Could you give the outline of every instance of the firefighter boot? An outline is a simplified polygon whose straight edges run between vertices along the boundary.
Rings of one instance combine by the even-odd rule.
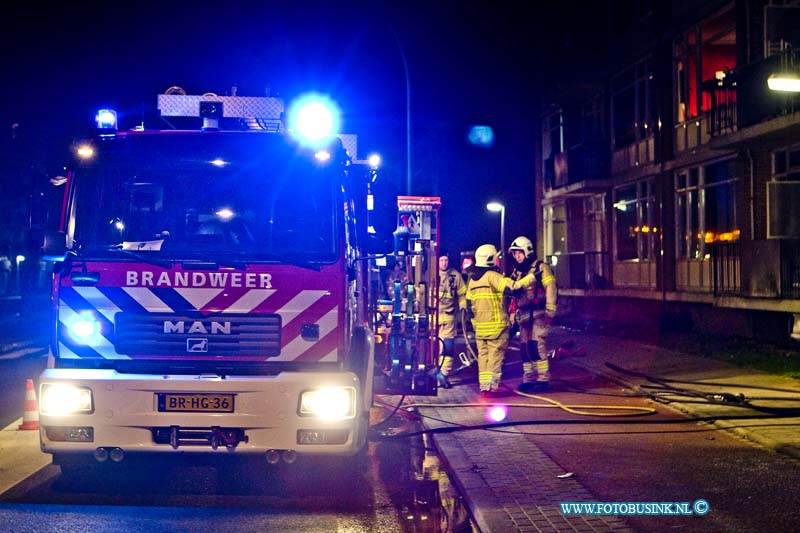
[[[533,392],[533,387],[535,384],[536,376],[532,359],[533,356],[536,352],[535,341],[520,343],[519,349],[520,351],[520,356],[523,362],[523,375],[522,382],[517,390],[523,393],[528,393]],[[532,342],[535,346],[530,346]],[[534,351],[530,351],[532,347]]]
[[[531,345],[528,350],[532,350],[532,358],[534,362],[536,377],[536,381],[533,388],[535,392],[540,392],[549,390],[549,361],[546,352],[544,352],[544,344],[540,345],[535,341],[531,341]],[[542,348],[542,352],[538,352],[538,348]]]
[[[438,386],[445,389],[449,389],[453,386],[449,381],[447,376],[452,373],[453,365],[453,360],[452,355],[454,343],[453,339],[447,339],[443,341],[443,346],[442,353],[440,357],[440,368],[436,375]]]
[[[437,372],[436,376],[438,387],[446,389],[450,389],[452,386],[447,377],[441,372]]]
[[[529,366],[523,365],[526,371],[523,377],[523,381],[518,390],[523,393],[532,393],[545,391],[549,389],[549,383],[548,378],[549,370],[547,357],[542,360],[538,350],[538,341],[528,341],[527,346],[528,357],[530,361]],[[530,368],[530,372],[527,372],[528,368]]]

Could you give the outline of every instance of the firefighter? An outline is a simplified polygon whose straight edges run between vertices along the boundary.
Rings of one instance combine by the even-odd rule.
[[[549,364],[545,341],[557,308],[557,289],[555,277],[549,264],[537,259],[532,242],[527,237],[519,236],[512,243],[508,250],[515,260],[516,264],[511,274],[512,279],[517,280],[532,275],[536,282],[528,288],[517,292],[512,303],[515,310],[514,317],[520,333],[519,351],[523,364],[523,378],[518,390],[523,393],[540,392],[549,389]]]
[[[461,274],[456,269],[449,267],[449,258],[443,251],[438,257],[439,272],[438,335],[443,344],[441,355],[439,359],[439,370],[437,374],[438,385],[447,389],[452,387],[447,377],[453,372],[453,361],[454,341],[457,330],[456,320],[461,314],[461,310],[466,309],[466,287]]]
[[[528,287],[534,283],[533,275],[529,274],[516,281],[502,275],[497,269],[496,260],[498,253],[495,247],[489,243],[476,248],[474,265],[468,273],[466,298],[472,313],[472,323],[478,348],[479,388],[482,397],[496,397],[500,395],[499,388],[502,376],[502,365],[509,338],[509,323],[508,316],[504,303],[504,296],[510,296],[514,291]]]

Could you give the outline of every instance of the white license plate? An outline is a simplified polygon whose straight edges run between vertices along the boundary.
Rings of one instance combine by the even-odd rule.
[[[234,394],[195,393],[157,393],[158,412],[195,412],[230,413],[234,412]]]

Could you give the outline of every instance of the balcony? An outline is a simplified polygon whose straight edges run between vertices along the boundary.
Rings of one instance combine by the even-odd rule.
[[[767,85],[767,80],[770,74],[780,71],[788,60],[779,56],[772,56],[759,62],[740,66],[732,71],[722,80],[711,80],[703,84],[703,91],[710,95],[711,109],[704,117],[707,122],[708,133],[711,138],[709,144],[712,148],[727,148],[745,145],[754,139],[784,136],[800,132],[800,94],[770,91]]]
[[[557,255],[548,257],[548,262],[553,266],[559,288],[572,289],[607,289],[611,288],[609,275],[610,265],[608,252],[583,251]]]
[[[548,159],[545,166],[545,176],[548,177],[548,170],[552,169],[552,190],[561,189],[565,192],[587,192],[602,189],[607,186],[608,172],[608,146],[604,141],[598,140],[574,146],[563,152],[554,155],[552,161]]]
[[[709,142],[711,138],[709,112],[700,116],[688,120],[688,121],[681,123],[675,125],[675,137],[674,141],[675,151],[677,153],[689,150],[693,150]]]
[[[784,299],[800,299],[800,241],[794,240],[781,240],[781,247],[780,297]]]
[[[757,298],[761,298],[785,300],[800,300],[800,239],[768,239],[741,243],[741,249],[735,253],[741,255],[740,265],[741,275],[742,295]]]

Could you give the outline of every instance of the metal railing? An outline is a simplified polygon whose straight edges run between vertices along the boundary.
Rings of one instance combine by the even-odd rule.
[[[724,295],[736,295],[741,293],[741,271],[740,267],[741,247],[740,243],[736,242],[721,242],[711,244],[711,256],[713,280],[713,291],[715,296]]]
[[[794,240],[781,240],[780,264],[781,272],[780,297],[786,299],[800,299],[800,241]]]
[[[704,91],[708,92],[711,100],[711,108],[707,115],[709,129],[711,136],[721,135],[731,133],[738,129],[737,87],[735,83],[715,79],[710,83],[704,84]]]
[[[786,49],[782,54],[770,56],[759,62],[738,66],[732,70],[721,80],[713,79],[703,82],[702,90],[710,99],[710,110],[704,114],[708,123],[708,131],[711,137],[726,135],[747,127],[781,116],[790,115],[800,110],[800,96],[796,93],[771,91],[767,86],[767,81],[770,76],[791,66],[790,70],[794,70],[800,62],[797,50]]]

